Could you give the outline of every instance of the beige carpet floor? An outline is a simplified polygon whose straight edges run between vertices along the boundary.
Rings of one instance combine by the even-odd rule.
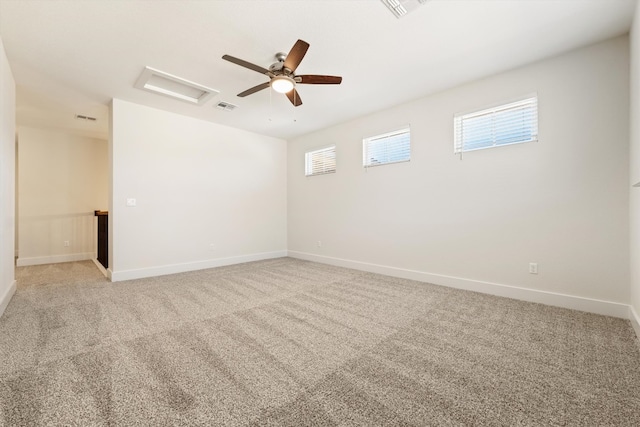
[[[458,290],[287,258],[283,258],[214,269],[133,281],[108,283],[91,262],[17,268],[18,289],[0,322],[0,426],[66,425],[71,426],[198,426],[514,426],[519,425],[640,426],[640,349],[629,321]]]

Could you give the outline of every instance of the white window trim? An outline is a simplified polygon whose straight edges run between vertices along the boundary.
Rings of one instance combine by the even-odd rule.
[[[337,148],[335,144],[331,144],[333,145],[329,145],[317,148],[310,149],[309,151],[305,151],[305,157],[304,161],[305,169],[305,177],[309,177],[330,174],[336,172],[337,166],[337,151],[336,153]],[[308,174],[307,172],[312,169],[310,162],[310,159],[312,154],[328,150],[332,149],[336,155],[336,164],[333,170]]]
[[[532,142],[536,142],[539,140],[538,105],[539,105],[538,94],[535,92],[526,95],[496,103],[454,114],[453,126],[454,138],[454,154],[458,155],[469,152],[495,148]],[[534,138],[524,141],[520,141],[497,145],[476,148],[464,150],[458,140],[458,120],[466,116],[485,114],[494,110],[507,109],[505,108],[513,104],[522,103],[534,98],[536,99],[536,114],[535,133]]]
[[[376,139],[381,139],[400,134],[408,132],[411,136],[411,125],[406,125],[387,132],[370,136],[363,138],[362,151],[363,166],[365,169],[369,168],[393,164],[410,162],[411,158],[412,150],[411,138],[409,145],[409,158],[405,160],[400,160],[391,162],[387,162],[374,164],[367,164],[367,153],[366,146],[368,141]]]

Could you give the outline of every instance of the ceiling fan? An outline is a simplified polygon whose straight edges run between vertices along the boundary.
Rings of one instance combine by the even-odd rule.
[[[303,105],[296,88],[296,84],[340,84],[343,78],[338,76],[314,75],[295,75],[295,71],[304,57],[309,47],[308,43],[302,40],[298,40],[287,54],[280,52],[275,55],[278,62],[273,64],[267,69],[229,55],[222,55],[223,59],[265,75],[269,77],[269,81],[253,87],[238,94],[239,97],[244,97],[265,89],[271,86],[277,92],[286,94],[287,97],[294,106]]]

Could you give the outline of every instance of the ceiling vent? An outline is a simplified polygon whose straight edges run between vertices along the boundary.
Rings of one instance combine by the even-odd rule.
[[[416,9],[421,5],[425,4],[428,0],[381,0],[384,5],[398,18],[400,18]]]
[[[84,115],[77,114],[76,113],[75,118],[79,120],[89,121],[93,121],[93,122],[97,121],[97,118]]]
[[[172,75],[146,66],[135,85],[136,88],[146,90],[154,93],[168,96],[197,105],[201,105],[220,92],[218,91]]]
[[[234,110],[239,106],[226,102],[220,102],[216,104],[216,106],[217,108],[222,110],[225,111],[229,111],[229,112]]]

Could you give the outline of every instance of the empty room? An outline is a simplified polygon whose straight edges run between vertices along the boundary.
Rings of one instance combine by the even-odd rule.
[[[0,0],[0,426],[515,426],[640,426],[640,9],[637,0]]]

